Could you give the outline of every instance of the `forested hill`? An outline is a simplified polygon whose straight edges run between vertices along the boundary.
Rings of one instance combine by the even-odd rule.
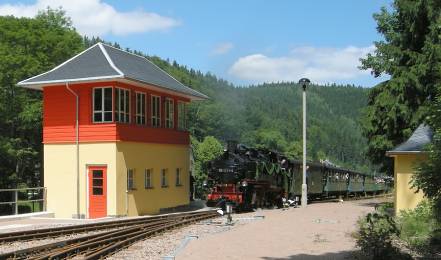
[[[156,56],[148,56],[138,51],[126,50],[146,57],[181,82],[209,96],[210,100],[191,103],[189,110],[189,129],[193,137],[201,140],[206,136],[213,136],[222,141],[235,140],[251,146],[262,146],[283,152],[295,158],[300,158],[302,151],[302,106],[301,87],[295,83],[289,82],[264,84],[245,87],[238,87],[209,73],[204,74],[199,71],[160,58]],[[362,135],[359,122],[363,108],[367,105],[368,89],[347,85],[343,86],[334,84],[325,86],[313,85],[307,89],[307,139],[309,159],[314,160],[327,159],[343,167],[365,171],[371,170],[365,155],[366,140]],[[86,47],[102,39],[85,39]],[[116,43],[112,43],[116,47],[122,47]]]
[[[251,146],[263,146],[284,152],[294,157],[300,158],[301,154],[302,120],[301,114],[302,110],[301,88],[295,83],[275,83],[244,87],[236,87],[224,80],[216,78],[213,74],[204,74],[176,63],[165,61],[157,57],[149,57],[153,62],[185,84],[208,95],[211,99],[206,101],[195,102],[190,106],[189,121],[189,128],[193,136],[200,140],[205,136],[211,135],[223,141],[236,140]],[[328,159],[340,165],[359,170],[368,171],[369,164],[364,155],[366,142],[363,136],[359,125],[362,109],[366,106],[368,90],[360,87],[335,85],[327,86],[312,85],[308,88],[307,97],[308,151],[310,159],[316,160],[323,159]]]
[[[0,105],[0,187],[7,188],[41,185],[42,169],[42,101],[41,92],[28,90],[17,86],[17,82],[51,69],[99,40],[95,38],[89,39],[80,36],[62,10],[47,9],[41,12],[34,18],[17,18],[10,16],[0,16]],[[205,74],[156,57],[148,57],[155,63],[183,83],[210,96],[210,100],[192,103],[189,109],[189,129],[194,139],[202,140],[205,136],[213,136],[222,141],[233,139],[252,146],[264,146],[278,150],[299,158],[301,151],[301,89],[293,84],[283,83],[244,87],[235,87],[229,83],[210,74]],[[313,160],[327,158],[343,166],[359,169],[367,164],[363,155],[364,140],[357,123],[361,109],[365,106],[367,98],[367,90],[348,86],[312,86],[308,91],[308,148]]]

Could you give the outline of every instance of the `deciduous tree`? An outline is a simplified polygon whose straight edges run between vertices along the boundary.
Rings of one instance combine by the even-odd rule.
[[[41,92],[28,90],[16,86],[17,82],[51,69],[83,49],[82,37],[76,32],[71,23],[62,10],[48,10],[41,12],[34,18],[17,18],[10,16],[0,16],[0,146],[0,188],[15,187],[20,184],[31,185],[41,185],[39,181],[42,162],[42,146],[41,142],[42,132],[41,121],[42,117],[41,100]]]

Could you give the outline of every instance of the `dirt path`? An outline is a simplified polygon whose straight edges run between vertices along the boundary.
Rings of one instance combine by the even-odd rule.
[[[247,259],[285,260],[292,259],[351,259],[352,253],[355,249],[355,243],[350,234],[355,230],[358,218],[374,210],[374,205],[384,200],[378,199],[359,201],[350,201],[342,203],[322,203],[310,204],[306,209],[300,208],[291,208],[287,210],[266,210],[248,214],[235,216],[237,218],[249,217],[255,215],[263,215],[265,219],[249,221],[247,225],[241,225],[239,219],[237,226],[228,231],[209,235],[193,241],[177,255],[176,259],[180,260],[187,259]]]

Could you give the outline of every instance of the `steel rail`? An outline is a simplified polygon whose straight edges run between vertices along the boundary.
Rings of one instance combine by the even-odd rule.
[[[22,231],[18,231],[0,234],[0,244],[2,243],[16,241],[30,240],[38,238],[44,238],[55,237],[74,233],[78,233],[101,230],[116,228],[124,226],[130,226],[144,223],[147,221],[153,221],[162,219],[179,218],[184,216],[197,214],[197,212],[188,212],[184,213],[168,215],[164,215],[149,217],[144,217],[133,219],[115,220],[95,223],[91,223],[58,227],[39,229]]]
[[[141,239],[152,235],[161,232],[183,225],[213,217],[218,215],[215,210],[206,211],[186,213],[170,215],[164,215],[169,218],[161,218],[151,222],[152,218],[143,218],[150,221],[130,226],[122,226],[122,228],[118,229],[66,240],[7,253],[0,255],[0,259],[54,259],[61,259],[79,255],[86,255],[86,257],[93,257],[104,252],[107,254],[121,248],[120,242],[127,246]]]
[[[372,195],[364,196],[351,196],[347,197],[344,195],[342,195],[342,197],[343,201],[348,201],[365,200],[379,198],[387,198],[393,195],[392,193],[385,193],[383,194]],[[339,196],[337,196],[335,197],[322,199],[320,200],[312,200],[308,203],[315,204],[325,203],[334,202],[338,202],[339,200]]]
[[[167,226],[146,232],[135,233],[131,236],[124,240],[112,244],[98,251],[91,254],[86,254],[84,258],[87,260],[100,259],[109,255],[117,251],[127,247],[138,241],[146,238],[156,233],[165,231],[169,229],[175,228],[181,226],[199,221],[216,216],[216,214],[208,214],[205,216],[196,217],[192,219],[185,220],[176,224],[172,224]]]
[[[98,233],[99,234],[94,234],[77,238],[74,238],[52,243],[34,247],[24,249],[2,254],[0,254],[0,259],[7,259],[11,258],[16,259],[20,259],[21,257],[33,255],[37,256],[50,250],[54,250],[62,248],[65,248],[74,244],[79,244],[84,242],[88,242],[94,239],[100,239],[106,236],[115,234],[119,234],[132,229],[134,229],[138,226],[136,226],[125,229],[120,229]],[[144,225],[149,225],[154,226],[162,223],[159,219],[158,221],[146,224]]]

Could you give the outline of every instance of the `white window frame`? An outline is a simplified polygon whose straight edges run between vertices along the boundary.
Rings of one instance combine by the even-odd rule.
[[[186,103],[181,101],[178,101],[178,112],[177,110],[178,116],[178,123],[177,121],[178,126],[178,130],[182,130],[182,131],[186,130]]]
[[[133,169],[127,169],[127,189],[128,191],[132,190],[136,190],[135,181],[135,170]]]
[[[113,122],[114,120],[113,104],[114,98],[113,87],[109,86],[104,86],[106,87],[96,87],[92,89],[92,101],[93,99],[92,106],[92,122],[95,123],[106,123]],[[112,107],[111,111],[105,110],[105,97],[104,92],[105,94],[105,89],[112,89]],[[101,110],[95,110],[95,90],[100,88],[101,92]],[[110,121],[106,121],[105,118],[105,113],[109,113],[107,112],[112,112],[112,118]],[[95,114],[97,113],[101,113],[101,116],[102,120],[100,121],[96,121],[95,118]]]
[[[161,127],[161,97],[156,95],[151,95],[151,126],[154,127]],[[154,108],[155,104],[154,100],[156,99],[159,103],[156,108],[159,110],[156,116],[154,113],[155,109]]]
[[[164,168],[165,169],[161,169],[161,187],[164,188],[168,187],[168,178],[167,178],[168,169]]]
[[[147,106],[146,93],[142,92],[136,92],[135,98],[136,112],[135,121],[136,119],[136,124],[141,125],[146,125],[146,108]],[[140,96],[140,100],[142,100],[140,106],[138,103],[138,96]],[[144,110],[142,106],[143,104],[144,106]]]
[[[180,168],[176,168],[176,173],[175,186],[182,186],[182,169]]]
[[[118,117],[113,116],[115,117],[115,122],[124,123],[131,123],[131,118],[130,114],[131,106],[131,93],[130,89],[116,87],[114,92],[118,92],[118,100],[116,100],[116,94],[115,97],[115,103],[114,101],[115,106],[114,110],[114,114],[118,113]],[[124,93],[124,98],[122,101],[121,98],[121,93]],[[123,109],[121,111],[121,105],[123,105]],[[123,120],[121,120],[121,115],[123,115]],[[127,103],[128,100],[128,105]]]
[[[165,127],[168,128],[174,128],[174,100],[171,98],[166,98],[165,101]]]
[[[153,187],[153,169],[149,168],[151,169],[145,169],[144,174],[144,185],[145,189],[152,189]]]

